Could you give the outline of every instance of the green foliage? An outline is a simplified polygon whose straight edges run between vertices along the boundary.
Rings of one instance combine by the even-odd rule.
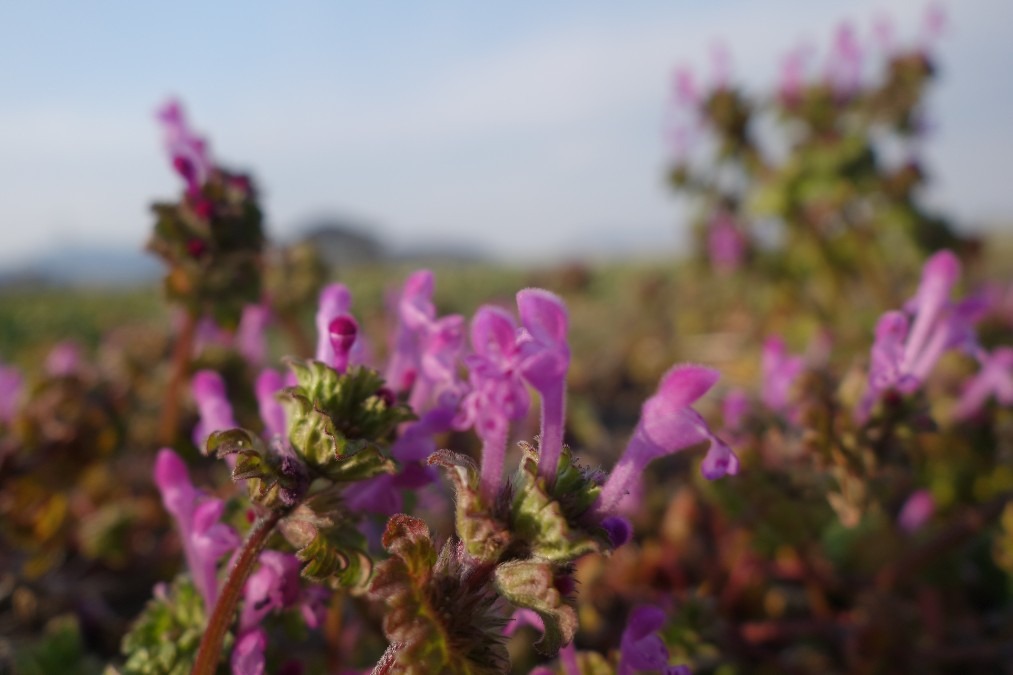
[[[330,464],[339,457],[361,451],[369,445],[386,440],[399,423],[413,419],[413,415],[407,406],[393,402],[383,389],[383,380],[376,371],[361,367],[353,367],[343,374],[318,361],[300,361],[292,359],[289,364],[298,379],[299,385],[285,390],[280,396],[289,420],[289,439],[295,451],[315,469],[326,473]],[[358,472],[381,472],[390,469],[380,461],[363,459],[354,470],[348,469],[350,476]],[[342,470],[335,469],[339,477]]]
[[[178,576],[163,593],[150,600],[123,640],[122,652],[127,658],[121,671],[122,675],[185,675],[190,672],[205,628],[206,620],[203,599],[187,576]],[[226,649],[231,649],[231,637],[226,637]]]
[[[313,495],[280,522],[279,529],[292,546],[297,549],[296,555],[303,564],[302,575],[311,581],[353,588],[362,588],[368,581],[372,571],[372,557],[368,554],[365,537],[358,531],[356,519],[342,507],[339,495],[334,489]]]
[[[578,628],[577,615],[571,600],[558,590],[556,574],[550,562],[535,560],[516,560],[500,564],[495,571],[496,587],[504,597],[516,606],[531,609],[541,617],[545,630],[537,645],[545,654],[554,655],[564,645],[572,640]]]
[[[38,640],[18,650],[14,657],[15,672],[21,675],[50,675],[56,673],[71,675],[98,675],[101,671],[101,666],[94,658],[88,655],[83,644],[77,620],[72,616],[62,616],[54,619],[47,624],[44,635]]]

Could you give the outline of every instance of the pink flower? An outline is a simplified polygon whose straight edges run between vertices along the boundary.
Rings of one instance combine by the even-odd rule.
[[[264,675],[266,667],[264,653],[266,649],[266,635],[263,630],[258,628],[241,634],[234,647],[231,655],[230,664],[233,675]]]
[[[240,632],[253,628],[259,625],[267,615],[273,612],[279,612],[297,605],[301,599],[300,568],[299,560],[292,554],[265,549],[259,556],[259,567],[248,579],[244,587],[243,596],[243,606],[240,614],[239,627]]]
[[[208,438],[212,432],[233,429],[239,426],[234,419],[231,405],[227,399],[224,381],[217,372],[210,370],[201,370],[194,375],[192,383],[193,396],[198,409],[200,419],[193,432],[193,440],[197,447],[203,449]]]
[[[838,26],[826,70],[826,77],[830,86],[839,97],[849,97],[855,93],[860,86],[863,54],[854,29],[850,23],[843,23]]]
[[[901,509],[897,519],[898,525],[904,530],[909,533],[913,532],[920,528],[931,518],[935,511],[935,502],[929,490],[921,489],[911,494]]]
[[[59,377],[66,377],[77,373],[81,366],[81,348],[76,342],[68,340],[55,345],[47,356],[45,364],[46,371],[50,376]]]
[[[282,405],[276,397],[276,393],[280,391],[285,385],[283,376],[278,371],[271,369],[265,369],[258,377],[255,384],[255,392],[258,403],[259,415],[265,426],[265,435],[268,439],[275,438],[285,438],[287,433],[285,413]]]
[[[350,315],[340,315],[331,320],[328,326],[328,332],[332,355],[331,365],[337,372],[342,373],[346,372],[349,362],[350,354],[359,333],[358,323]]]
[[[674,453],[705,441],[710,441],[710,447],[701,466],[702,473],[708,480],[738,473],[738,460],[730,448],[713,434],[701,416],[689,406],[712,388],[719,376],[717,371],[702,366],[682,365],[671,369],[663,377],[656,394],[643,404],[640,420],[624,453],[603,486],[597,505],[599,513],[610,514],[615,512],[622,497],[639,484],[647,465],[656,458]]]
[[[17,414],[24,388],[22,374],[14,367],[0,364],[0,422],[10,423]]]
[[[190,195],[197,196],[211,172],[212,166],[205,140],[195,134],[188,125],[181,105],[176,99],[169,99],[157,112],[156,116],[162,124],[164,131],[165,145],[173,166],[179,175],[186,181]]]
[[[990,354],[986,354],[981,357],[981,367],[978,373],[969,379],[955,410],[955,418],[960,419],[968,419],[979,413],[990,397],[994,397],[999,404],[1005,406],[1013,406],[1013,347],[999,347]]]
[[[228,526],[219,522],[225,505],[222,500],[206,496],[192,486],[186,466],[180,458],[170,449],[162,449],[157,455],[154,472],[154,478],[161,494],[164,507],[174,518],[179,529],[185,556],[194,584],[204,599],[206,611],[210,615],[217,598],[217,561],[228,552],[236,548],[240,542],[238,535]]]
[[[784,342],[780,337],[772,336],[766,340],[763,347],[761,368],[763,381],[761,391],[761,397],[764,403],[770,410],[783,414],[789,413],[791,405],[791,395],[794,384],[805,368],[805,363],[803,358],[799,356],[790,356],[787,352]]]
[[[541,430],[539,444],[539,474],[550,483],[554,480],[562,450],[565,421],[565,379],[571,357],[567,340],[568,320],[566,308],[561,298],[544,289],[528,288],[517,293],[517,303],[523,328],[518,333],[518,346],[521,357],[519,369],[525,380],[540,393],[541,401]]]
[[[267,350],[266,331],[271,319],[271,314],[268,306],[249,304],[244,309],[235,335],[236,348],[239,353],[247,362],[256,367],[262,366],[266,360]]]
[[[483,493],[490,499],[500,486],[508,438],[510,423],[526,416],[530,403],[530,397],[520,375],[521,355],[517,340],[517,326],[508,312],[492,306],[483,306],[476,312],[471,325],[471,342],[474,353],[464,359],[469,369],[469,390],[463,400],[460,414],[454,424],[459,429],[473,427],[483,443],[480,475]]]
[[[744,261],[747,250],[747,242],[745,236],[737,225],[731,215],[724,211],[719,211],[710,222],[708,233],[708,252],[711,264],[716,269],[726,272],[734,271],[740,267]]]

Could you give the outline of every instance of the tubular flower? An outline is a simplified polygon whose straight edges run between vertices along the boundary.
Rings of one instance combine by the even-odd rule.
[[[15,367],[0,364],[0,422],[10,423],[17,413],[24,387],[22,375]]]
[[[977,374],[970,378],[956,407],[955,416],[959,419],[967,419],[979,413],[990,397],[994,396],[998,403],[1005,406],[1013,406],[1013,348],[1001,347],[981,357],[981,368]]]
[[[661,672],[667,675],[692,675],[687,666],[668,666],[669,652],[657,632],[665,625],[666,617],[663,611],[656,607],[647,605],[642,605],[634,608],[631,612],[621,638],[620,657],[616,675],[632,675],[647,671]]]
[[[275,438],[285,438],[287,432],[284,408],[274,395],[285,387],[284,377],[277,371],[272,369],[265,369],[259,375],[255,384],[255,391],[258,404],[259,415],[265,426],[265,435],[268,439]]]
[[[232,429],[239,426],[234,419],[232,408],[227,398],[223,379],[217,372],[210,370],[201,370],[194,375],[192,385],[193,396],[198,409],[200,419],[193,432],[193,440],[197,447],[203,449],[208,438],[212,432]]]
[[[604,484],[598,502],[598,512],[613,513],[626,493],[637,488],[647,464],[659,457],[674,453],[705,441],[710,441],[710,447],[701,466],[702,473],[708,480],[738,473],[739,462],[732,450],[713,434],[701,416],[690,406],[712,388],[719,376],[717,371],[698,365],[681,365],[673,368],[663,376],[657,392],[643,404],[640,420],[624,453]]]
[[[262,366],[265,362],[267,354],[266,330],[271,320],[271,314],[269,308],[263,305],[249,304],[244,309],[235,335],[236,349],[247,362],[256,367]]]
[[[179,529],[184,553],[194,584],[204,599],[206,611],[210,614],[217,598],[217,561],[240,544],[239,537],[231,527],[219,522],[225,505],[222,500],[206,496],[193,486],[184,462],[171,449],[162,449],[156,458],[154,477],[166,509],[174,518]]]
[[[189,193],[193,196],[200,192],[212,169],[212,165],[205,140],[194,133],[187,123],[182,106],[176,99],[170,99],[158,110],[156,116],[162,124],[165,132],[165,145],[174,169],[186,181]]]
[[[804,359],[800,356],[790,356],[787,352],[784,341],[779,337],[775,336],[767,339],[763,347],[761,366],[763,380],[761,392],[761,397],[765,405],[770,409],[782,414],[788,414],[791,404],[790,396],[792,392],[792,387],[805,368]]]
[[[472,427],[483,442],[481,461],[480,478],[483,494],[490,499],[501,482],[510,424],[526,416],[530,403],[530,397],[520,375],[520,352],[517,342],[517,327],[512,317],[502,309],[484,305],[476,312],[471,325],[471,340],[473,353],[464,359],[469,369],[469,390],[463,400],[460,414],[454,425],[460,429]]]
[[[522,326],[518,334],[518,346],[521,357],[519,369],[525,380],[540,393],[541,401],[541,430],[539,444],[539,475],[552,482],[557,471],[562,448],[565,423],[565,380],[571,354],[567,343],[568,317],[564,303],[557,295],[543,289],[529,288],[517,293],[517,303]]]
[[[876,326],[874,343],[871,351],[868,389],[859,407],[859,419],[867,418],[873,406],[883,392],[893,389],[905,394],[913,393],[921,386],[944,352],[953,348],[959,348],[981,356],[973,326],[985,309],[985,303],[977,298],[970,298],[958,303],[951,302],[949,297],[960,274],[960,262],[952,252],[944,250],[930,257],[925,263],[921,281],[915,296],[905,306],[904,311],[889,311],[882,316]],[[912,324],[909,315],[915,315]]]
[[[901,528],[910,534],[920,528],[931,518],[935,511],[935,501],[932,495],[928,490],[922,489],[911,494],[902,507],[896,521]]]

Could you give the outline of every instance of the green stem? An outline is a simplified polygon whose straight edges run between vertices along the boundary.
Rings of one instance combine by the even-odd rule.
[[[228,575],[227,579],[210,618],[199,648],[192,675],[214,675],[221,657],[222,645],[225,636],[233,621],[245,582],[252,572],[255,563],[269,536],[283,514],[278,511],[273,511],[268,515],[261,518],[254,524]]]

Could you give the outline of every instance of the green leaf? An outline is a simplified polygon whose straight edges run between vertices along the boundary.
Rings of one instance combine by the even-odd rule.
[[[251,500],[269,508],[291,507],[300,500],[306,489],[308,480],[305,469],[296,458],[290,455],[281,455],[267,449],[257,435],[242,428],[212,432],[207,442],[208,453],[214,453],[219,459],[232,454],[237,458],[232,476],[235,481],[246,480]]]
[[[552,566],[548,561],[528,560],[517,560],[500,564],[495,571],[495,583],[500,592],[514,605],[535,611],[542,618],[545,630],[541,639],[535,646],[548,655],[555,655],[562,646],[569,643],[575,635],[578,625],[576,611],[556,587],[556,577]]]
[[[311,581],[353,588],[364,586],[372,574],[372,559],[367,552],[366,538],[357,530],[355,520],[346,512],[340,502],[340,497],[334,491],[315,495],[296,509],[279,523],[279,529],[285,538],[297,549],[296,556],[303,564],[302,575]]]
[[[334,483],[353,482],[363,480],[382,474],[392,474],[396,472],[396,465],[390,458],[383,455],[379,447],[372,445],[368,445],[349,454],[349,452],[329,462],[323,469],[323,475]]]
[[[456,505],[455,516],[456,532],[464,544],[469,554],[481,561],[491,563],[498,562],[513,540],[512,534],[502,521],[498,519],[493,509],[486,505],[479,488],[479,472],[473,461],[466,456],[446,450],[440,450],[429,457],[427,464],[441,466],[454,485],[456,494]]]

